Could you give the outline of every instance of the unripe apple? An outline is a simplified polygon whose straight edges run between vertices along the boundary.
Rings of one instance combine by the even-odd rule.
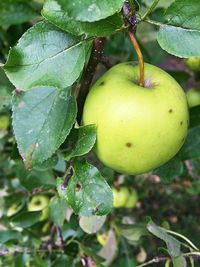
[[[113,186],[112,190],[113,194],[113,207],[115,208],[124,207],[127,201],[129,196],[129,192],[128,188],[124,187],[114,188]]]
[[[128,198],[124,206],[126,208],[133,208],[135,207],[138,200],[138,195],[135,189],[131,189],[131,192],[130,190]]]
[[[150,171],[162,165],[172,158],[177,153],[184,143],[187,134],[188,122],[188,107],[186,97],[184,92],[177,82],[167,73],[159,68],[145,63],[145,83],[144,87],[139,85],[139,65],[134,64],[129,62],[116,65],[106,72],[92,87],[86,99],[83,112],[83,125],[96,124],[97,130],[97,140],[95,150],[98,157],[104,164],[118,172],[136,175]]]
[[[10,123],[10,119],[9,116],[5,115],[1,115],[0,118],[0,130],[5,130],[9,127]]]
[[[103,246],[107,243],[108,239],[108,232],[104,232],[106,233],[98,234],[97,235],[97,240],[99,243],[99,244]]]
[[[49,212],[49,205],[48,207],[49,202],[49,198],[47,196],[43,195],[34,195],[31,200],[28,204],[28,211],[42,211],[42,215],[41,216],[40,221],[46,220],[48,218]]]
[[[192,88],[192,89],[189,90],[186,95],[187,95],[187,98],[189,107],[192,107],[200,105],[200,90]]]
[[[184,61],[187,67],[194,71],[200,71],[200,57],[189,57],[191,58],[184,59]]]
[[[22,208],[22,204],[14,204],[16,203],[13,204],[8,208],[7,213],[7,217],[9,217],[15,214]]]
[[[147,258],[147,254],[144,248],[142,247],[140,247],[140,251],[136,256],[136,258],[139,263],[141,263],[145,262]]]

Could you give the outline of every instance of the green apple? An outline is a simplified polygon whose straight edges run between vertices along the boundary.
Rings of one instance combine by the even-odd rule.
[[[189,107],[192,107],[200,105],[200,90],[192,88],[192,89],[189,90],[186,95],[187,95],[187,98]]]
[[[21,209],[23,205],[21,204],[14,204],[16,203],[13,204],[8,208],[7,213],[7,217],[9,217],[15,214]]]
[[[100,245],[105,246],[106,242],[107,244],[108,238],[108,232],[104,232],[106,233],[98,234],[97,235],[97,241],[98,241]]]
[[[46,220],[48,218],[49,212],[49,205],[48,207],[49,202],[49,198],[47,196],[41,195],[34,195],[28,204],[28,211],[42,211],[42,215],[41,216],[40,221]]]
[[[184,61],[187,67],[194,71],[200,71],[200,57],[189,57],[191,58],[184,59]]]
[[[129,194],[128,198],[124,206],[126,208],[133,208],[135,207],[138,200],[138,195],[135,189],[131,189],[130,193]]]
[[[1,115],[0,118],[0,130],[5,130],[9,127],[10,123],[10,119],[9,116],[5,115]]]
[[[145,63],[145,87],[139,86],[139,65],[129,62],[119,64],[113,67],[104,74],[92,87],[86,99],[83,112],[83,125],[96,124],[97,130],[97,141],[95,146],[95,150],[98,157],[104,164],[118,172],[136,175],[150,171],[162,165],[172,158],[179,150],[182,146],[187,135],[188,123],[188,108],[186,96],[184,92],[177,82],[166,72],[155,66]]]
[[[114,188],[113,186],[112,190],[113,194],[113,207],[115,208],[124,207],[127,201],[129,196],[129,192],[128,188],[124,187]]]

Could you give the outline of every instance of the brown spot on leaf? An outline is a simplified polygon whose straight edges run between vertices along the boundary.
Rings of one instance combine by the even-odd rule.
[[[171,113],[173,112],[173,109],[169,109],[168,112]]]
[[[180,125],[183,125],[183,121],[182,122],[181,120]]]
[[[81,190],[81,186],[80,183],[77,183],[75,188],[75,192],[79,192]]]

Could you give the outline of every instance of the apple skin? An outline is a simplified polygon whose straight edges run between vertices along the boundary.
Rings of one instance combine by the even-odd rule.
[[[129,196],[127,200],[125,205],[123,206],[126,208],[133,208],[135,207],[138,200],[138,195],[135,189],[131,189],[130,193],[129,191]]]
[[[187,67],[192,70],[195,71],[200,71],[200,57],[189,57],[191,58],[184,59],[184,61]]]
[[[188,102],[189,107],[192,107],[200,105],[200,90],[192,88],[192,89],[189,90],[186,94]]]
[[[124,187],[116,188],[113,187],[112,189],[113,195],[113,207],[115,208],[124,207],[127,201],[129,196],[129,192],[128,188]]]
[[[42,211],[42,215],[41,216],[40,221],[46,220],[48,218],[49,212],[49,205],[48,207],[49,202],[49,198],[47,196],[41,195],[34,195],[31,200],[28,204],[28,211]]]
[[[186,137],[189,122],[188,107],[185,93],[176,81],[166,72],[155,66],[145,63],[145,87],[138,86],[139,76],[139,65],[129,62],[116,65],[106,72],[92,87],[86,99],[83,112],[83,125],[96,124],[97,130],[97,141],[95,147],[95,152],[102,163],[118,172],[135,175],[144,173],[152,170],[162,165],[172,158],[179,150],[182,146]]]

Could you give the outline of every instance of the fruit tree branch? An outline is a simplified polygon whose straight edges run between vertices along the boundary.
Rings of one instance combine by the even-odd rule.
[[[80,125],[81,122],[83,108],[85,101],[87,95],[94,75],[98,64],[101,60],[101,56],[102,57],[105,40],[105,38],[101,37],[99,37],[94,40],[94,41],[92,50],[90,58],[84,74],[83,81],[81,86],[79,92],[77,100],[78,106],[78,111],[77,120]]]

